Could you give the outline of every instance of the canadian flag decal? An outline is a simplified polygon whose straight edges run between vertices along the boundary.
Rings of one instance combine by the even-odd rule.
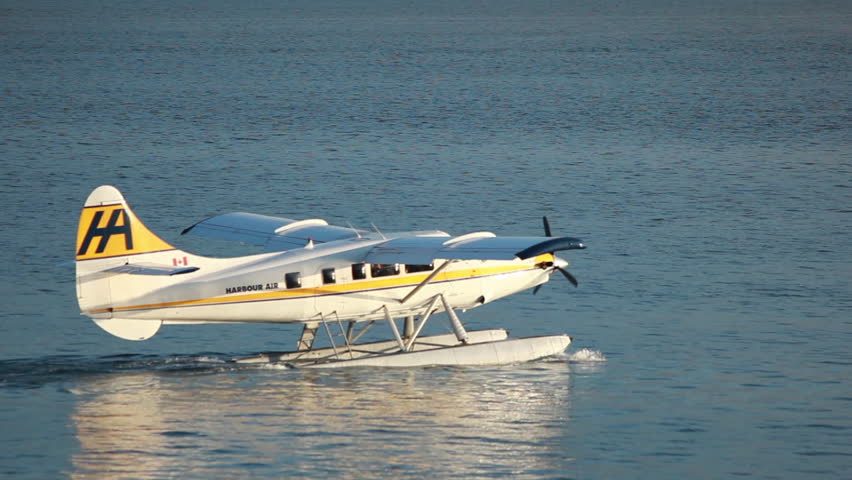
[[[188,261],[186,256],[185,256],[181,258],[173,258],[173,265],[176,266],[188,266]]]

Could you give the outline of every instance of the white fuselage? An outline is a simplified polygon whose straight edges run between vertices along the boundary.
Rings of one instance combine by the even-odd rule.
[[[420,314],[436,295],[442,294],[454,308],[468,309],[546,282],[553,271],[540,265],[555,261],[553,255],[545,254],[526,260],[460,260],[443,267],[446,260],[436,260],[432,266],[391,265],[377,266],[360,263],[369,249],[385,239],[353,238],[288,251],[225,259],[210,258],[181,253],[178,259],[172,251],[149,255],[145,260],[168,264],[184,262],[200,268],[195,272],[171,276],[154,276],[115,274],[90,280],[79,288],[82,312],[95,318],[116,317],[143,320],[161,320],[165,323],[249,322],[307,323],[325,320],[363,321]],[[87,291],[98,290],[98,304],[87,304]],[[440,301],[435,308],[443,311]],[[421,283],[421,288],[411,295]]]

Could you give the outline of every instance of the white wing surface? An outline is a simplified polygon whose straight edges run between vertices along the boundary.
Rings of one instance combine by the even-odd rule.
[[[387,233],[388,240],[373,247],[368,253],[364,262],[378,264],[428,264],[438,259],[481,260],[511,260],[517,258],[524,259],[555,251],[586,248],[580,239],[569,237],[498,237],[490,232],[476,232],[454,237],[437,230],[432,231]],[[211,217],[184,230],[182,234],[190,233],[211,238],[236,241],[263,246],[268,252],[304,247],[311,241],[321,243],[364,236],[376,239],[377,235],[363,230],[329,225],[325,220],[319,219],[298,220],[240,212]]]
[[[250,244],[264,246],[267,251],[285,250],[304,247],[311,241],[321,243],[357,237],[367,232],[350,228],[329,225],[325,220],[319,219],[296,220],[282,217],[275,217],[243,212],[235,212],[212,217],[202,221],[184,230],[182,234],[190,233],[210,238],[238,241]]]
[[[393,263],[416,264],[429,264],[435,259],[486,260],[511,260],[516,258],[525,259],[556,251],[586,248],[580,239],[569,237],[498,237],[489,232],[477,232],[455,237],[404,237],[392,239],[373,247],[367,255],[365,262],[382,264]]]

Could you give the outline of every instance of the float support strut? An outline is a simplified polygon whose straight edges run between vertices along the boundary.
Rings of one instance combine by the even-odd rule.
[[[385,317],[390,326],[393,333],[397,341],[401,351],[406,351],[406,347],[400,335],[397,327],[394,321],[391,317],[390,313],[386,305],[385,307],[384,305]]]
[[[318,328],[318,322],[312,322],[304,324],[301,336],[297,344],[297,351],[307,351],[311,350],[314,340],[316,336],[316,332]]]
[[[414,325],[415,325],[413,316],[407,316],[404,320],[404,328],[402,336],[406,339],[410,338],[413,334],[414,330]]]
[[[449,318],[453,329],[456,336],[459,341],[465,344],[468,344],[468,335],[463,325],[457,315],[444,296],[441,294],[441,300]]]
[[[424,314],[422,314],[420,320],[415,326],[413,334],[409,336],[406,345],[405,351],[410,351],[418,337],[422,329],[425,325],[434,310],[433,310],[438,300],[437,294],[431,301],[427,307]]]

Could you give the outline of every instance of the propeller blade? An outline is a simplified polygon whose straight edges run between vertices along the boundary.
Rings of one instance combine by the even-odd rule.
[[[577,244],[571,248],[586,248],[579,239],[570,239],[566,238],[555,239],[544,242],[547,247],[553,247],[555,251],[557,246],[561,249],[567,249],[565,242],[569,240]],[[559,270],[572,285],[578,288],[578,281],[572,274],[565,269],[557,265],[553,265],[553,268]],[[543,216],[542,219],[545,235],[548,237],[552,237],[552,231],[547,216]],[[542,253],[537,249],[533,252],[528,252],[532,249],[527,249],[519,253],[519,258],[526,258],[535,253]],[[533,291],[535,295],[542,285],[537,285]],[[552,250],[550,253],[553,254]]]
[[[532,292],[533,295],[537,294],[537,293],[541,288],[543,284],[540,284],[535,287],[534,288]]]
[[[578,282],[576,278],[566,270],[560,267],[553,267],[559,270],[566,278],[566,279],[576,287],[578,287]]]

